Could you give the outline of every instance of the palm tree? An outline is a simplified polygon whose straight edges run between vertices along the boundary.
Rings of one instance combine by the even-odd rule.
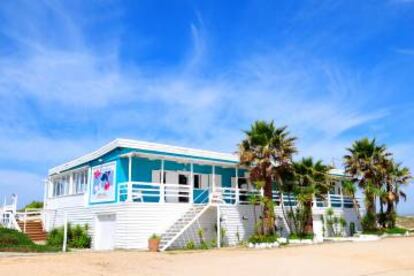
[[[312,213],[313,201],[314,196],[321,197],[329,192],[331,185],[330,177],[329,174],[330,166],[326,165],[320,160],[315,162],[311,156],[306,158],[302,158],[299,162],[294,162],[293,166],[294,168],[294,174],[296,186],[296,193],[299,201],[304,207],[306,216],[305,229],[305,233],[313,233],[313,217]]]
[[[402,167],[400,163],[395,163],[392,159],[388,168],[387,179],[385,183],[386,191],[385,200],[387,204],[386,216],[389,228],[395,227],[395,216],[396,208],[401,198],[406,200],[406,194],[401,190],[401,186],[404,186],[408,184],[412,178],[410,171],[407,167]]]
[[[292,166],[292,155],[297,151],[295,145],[295,137],[290,136],[285,127],[276,127],[273,121],[269,122],[263,121],[256,121],[251,126],[250,130],[245,131],[245,139],[241,142],[239,146],[240,164],[249,167],[250,171],[250,178],[252,182],[259,181],[264,181],[264,197],[272,201],[272,181],[276,179],[279,185],[283,184],[281,175],[283,171],[290,170]],[[264,206],[263,222],[265,234],[274,233],[274,214],[271,206]]]
[[[360,188],[364,190],[365,197],[366,211],[371,217],[375,217],[376,213],[376,201],[375,188],[380,187],[384,177],[384,160],[389,158],[390,154],[386,150],[385,145],[377,145],[375,138],[371,140],[364,138],[354,142],[351,148],[347,149],[348,153],[344,158],[345,172],[353,178],[352,181],[356,182]]]

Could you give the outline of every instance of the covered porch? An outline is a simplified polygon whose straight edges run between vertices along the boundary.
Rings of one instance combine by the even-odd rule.
[[[242,203],[247,204],[249,193],[256,192],[248,182],[245,176],[246,170],[238,167],[237,163],[209,159],[191,158],[184,156],[162,155],[153,153],[132,152],[121,155],[118,189],[119,202],[160,203],[174,203],[207,204],[213,199],[214,195],[219,196],[222,203],[229,204],[238,204]],[[232,191],[236,191],[239,196],[235,197],[232,195]]]

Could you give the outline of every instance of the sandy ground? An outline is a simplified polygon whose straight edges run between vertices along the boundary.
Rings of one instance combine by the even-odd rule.
[[[414,275],[414,237],[410,238],[392,238],[374,242],[325,244],[311,246],[289,247],[274,249],[252,250],[241,248],[230,248],[217,250],[186,252],[152,253],[132,251],[99,252],[78,252],[54,254],[36,254],[28,256],[18,256],[0,255],[0,275],[153,275],[263,275],[328,275],[332,276],[347,275]]]

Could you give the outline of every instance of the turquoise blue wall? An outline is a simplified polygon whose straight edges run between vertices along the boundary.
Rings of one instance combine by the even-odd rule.
[[[173,156],[186,157],[203,160],[204,161],[218,161],[227,163],[230,165],[236,165],[236,163],[228,161],[179,154],[175,154],[152,151],[144,150],[137,150],[125,148],[117,148],[101,157],[73,168],[70,170],[86,166],[92,167],[111,162],[116,162],[116,189],[117,193],[115,201],[107,202],[102,202],[105,203],[114,203],[119,201],[119,183],[126,182],[128,181],[128,158],[120,158],[121,155],[131,152],[153,153],[168,156]],[[152,160],[144,158],[139,158],[137,157],[132,159],[132,181],[147,182],[152,182],[152,171],[161,169],[161,160]],[[216,175],[221,175],[222,179],[222,185],[225,187],[231,187],[231,177],[235,177],[235,168],[224,168],[216,166],[215,171]],[[164,161],[164,169],[172,171],[190,171],[191,169],[190,164],[179,163],[172,161]],[[195,173],[212,174],[212,166],[194,164],[193,168]],[[240,170],[239,175],[241,176],[243,172]],[[195,193],[199,193],[203,191],[198,191]],[[93,203],[96,204],[102,204],[100,203]]]

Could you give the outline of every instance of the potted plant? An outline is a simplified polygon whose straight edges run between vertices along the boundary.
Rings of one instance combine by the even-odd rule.
[[[155,233],[151,235],[148,241],[148,247],[150,252],[158,252],[159,250],[160,241],[161,237]]]

